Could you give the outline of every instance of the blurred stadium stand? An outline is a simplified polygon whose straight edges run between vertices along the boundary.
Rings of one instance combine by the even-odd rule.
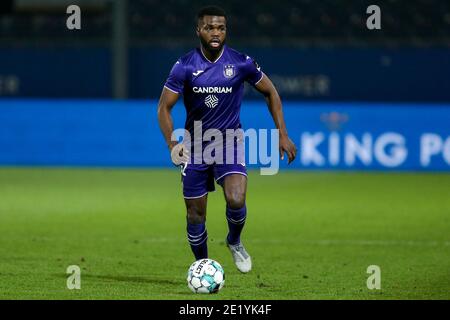
[[[0,15],[7,14],[11,13],[12,12],[13,2],[12,0],[5,0],[1,2],[0,3]]]
[[[263,69],[272,79],[284,99],[382,101],[450,101],[450,1],[446,0],[320,0],[261,0],[257,1],[175,0],[2,0],[0,23],[0,97],[107,98],[157,98],[168,72],[177,58],[199,43],[194,30],[196,12],[204,5],[215,4],[224,7],[228,14],[228,44],[257,59]],[[366,26],[367,6],[377,3],[381,8],[382,29],[369,31]],[[74,3],[81,7],[81,30],[67,30],[66,25],[66,7]],[[252,90],[246,90],[246,96],[257,97]]]
[[[131,43],[149,43],[172,46],[179,45],[189,45],[194,42],[193,33],[194,18],[198,8],[206,4],[218,4],[225,8],[229,16],[229,27],[233,43],[262,46],[295,45],[349,45],[353,46],[378,45],[412,45],[423,46],[441,44],[450,45],[450,0],[384,0],[380,1],[326,0],[319,1],[307,0],[270,0],[248,1],[233,0],[221,1],[177,0],[129,0],[129,30]],[[83,29],[77,36],[77,40],[107,40],[111,32],[111,1],[15,0],[12,12],[1,17],[0,39],[4,41],[25,41],[29,40],[46,41],[60,40],[72,43],[75,38],[60,26],[65,24],[66,17],[60,14],[59,8],[72,4],[79,4],[83,9]],[[367,16],[365,10],[369,4],[379,4],[382,8],[382,30],[368,34],[365,25]],[[6,9],[11,2],[2,0],[3,5]]]

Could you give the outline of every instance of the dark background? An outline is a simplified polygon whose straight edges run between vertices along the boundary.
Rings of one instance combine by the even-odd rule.
[[[18,0],[2,2],[2,10],[7,12],[0,17],[0,96],[5,97],[148,98],[157,98],[170,68],[179,57],[198,44],[194,29],[196,11],[205,4],[221,5],[228,13],[228,44],[254,57],[273,79],[283,98],[292,100],[423,101],[450,101],[450,2],[443,0],[394,0],[366,1],[334,0],[314,1],[308,0],[280,1],[205,1],[169,0],[87,1]],[[82,30],[67,30],[66,25],[66,8],[68,4],[77,4],[82,9]],[[367,6],[375,4],[381,8],[382,30],[367,30]]]

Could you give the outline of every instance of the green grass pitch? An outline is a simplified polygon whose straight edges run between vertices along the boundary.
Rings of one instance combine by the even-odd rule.
[[[217,295],[194,295],[186,286],[186,272],[193,259],[185,234],[185,212],[178,170],[32,169],[2,168],[0,175],[0,299],[450,299],[450,174],[307,172],[285,171],[275,176],[261,176],[255,171],[250,172],[247,203],[248,218],[242,239],[253,258],[254,268],[250,274],[239,274],[224,243],[227,229],[222,190],[217,186],[217,192],[209,194],[207,226],[210,257],[220,262],[227,273],[225,287]],[[70,265],[81,266],[81,290],[68,290],[66,268]],[[381,269],[381,290],[369,290],[366,285],[368,265],[378,265]]]

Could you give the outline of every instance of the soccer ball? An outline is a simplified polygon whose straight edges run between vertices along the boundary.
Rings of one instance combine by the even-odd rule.
[[[200,259],[191,264],[188,271],[187,278],[188,287],[195,293],[216,293],[224,286],[225,280],[225,276],[224,271],[222,267],[217,261],[210,259]]]

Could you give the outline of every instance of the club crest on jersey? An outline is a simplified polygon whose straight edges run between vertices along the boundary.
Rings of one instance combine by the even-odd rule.
[[[235,76],[235,67],[234,65],[226,64],[228,65],[224,65],[223,73],[226,78],[231,78]]]

